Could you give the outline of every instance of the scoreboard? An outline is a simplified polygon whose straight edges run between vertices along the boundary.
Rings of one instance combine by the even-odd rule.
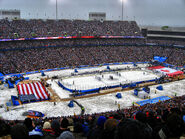
[[[106,13],[102,12],[90,12],[89,15],[89,20],[95,20],[102,21],[106,20]]]
[[[1,10],[0,8],[0,19],[20,19],[20,10]]]

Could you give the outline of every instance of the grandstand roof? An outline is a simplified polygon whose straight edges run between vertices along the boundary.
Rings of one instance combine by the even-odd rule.
[[[164,31],[164,30],[161,29],[162,26],[140,26],[140,28],[147,28],[149,30]],[[170,27],[165,31],[172,31],[185,32],[185,27]]]

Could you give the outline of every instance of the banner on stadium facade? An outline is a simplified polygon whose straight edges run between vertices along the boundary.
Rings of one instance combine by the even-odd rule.
[[[68,39],[83,38],[145,38],[141,36],[96,36],[98,37],[94,36],[61,36],[59,37],[44,37],[30,38],[24,38],[10,39],[0,39],[0,41],[14,41],[29,40],[41,40],[56,39]]]

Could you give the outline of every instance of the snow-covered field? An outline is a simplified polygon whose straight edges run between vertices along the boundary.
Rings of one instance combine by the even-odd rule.
[[[94,76],[102,76],[102,75],[90,75],[79,77],[81,76],[75,77],[70,77],[71,73],[74,73],[74,69],[69,69],[67,70],[56,71],[50,72],[46,72],[45,74],[50,77],[58,75],[60,77],[62,77],[62,81],[72,87],[77,87],[83,89],[93,88],[95,87],[102,86],[110,84],[115,84],[119,82],[126,82],[130,81],[131,82],[141,80],[146,80],[156,78],[157,76],[151,73],[147,73],[143,74],[143,71],[132,71],[118,72],[122,75],[120,77],[113,73],[104,73],[102,80],[98,81]],[[9,120],[18,119],[20,120],[25,118],[22,113],[29,110],[34,110],[42,112],[47,116],[50,117],[64,116],[76,114],[81,114],[81,109],[75,103],[73,108],[70,108],[67,106],[69,102],[57,102],[55,106],[54,106],[53,102],[48,102],[47,101],[43,102],[26,104],[19,106],[15,107],[11,110],[6,113],[5,108],[0,108],[0,115],[4,118]],[[120,104],[121,108],[125,108],[131,106],[132,102],[136,102],[141,100],[143,100],[133,95],[133,90],[127,91],[119,92],[122,94],[122,98],[118,99],[115,97],[116,93],[100,96],[88,98],[80,99],[76,100],[85,107],[85,113],[91,114],[97,112],[103,112],[112,110],[116,110],[118,108],[116,102]],[[150,86],[151,92],[149,95],[151,99],[160,96],[168,95],[173,97],[175,93],[180,96],[185,94],[185,80],[177,81],[176,82],[163,84],[164,91],[158,91],[155,95],[156,86]],[[2,90],[0,90],[0,105],[5,104],[11,97],[11,95],[17,95],[17,89],[10,89],[1,86],[0,88],[5,88]],[[47,83],[51,84],[52,89],[57,93],[60,98],[68,98],[70,93],[64,90],[57,85],[57,80],[52,81],[48,79]],[[106,69],[106,67],[95,67],[97,68],[83,69],[78,69],[79,73],[102,70]],[[33,80],[40,80],[42,77],[40,73],[36,74],[28,75],[29,78]],[[114,69],[126,66],[124,65],[120,65],[116,66],[110,66],[110,68]],[[114,80],[109,80],[110,75],[116,79]],[[63,76],[68,76],[68,78],[63,78]],[[138,66],[145,67],[142,64]],[[133,65],[125,65],[131,67]],[[74,86],[73,84],[74,81]]]

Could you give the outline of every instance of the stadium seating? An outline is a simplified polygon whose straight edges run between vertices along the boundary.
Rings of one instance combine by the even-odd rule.
[[[24,20],[15,20],[11,21],[7,20],[0,20],[0,25],[4,28],[2,33],[0,37],[3,38],[24,38],[43,37],[47,37],[66,36],[98,36],[102,35],[104,36],[108,35],[119,36],[133,36],[138,35],[136,36],[141,36],[141,32],[136,22],[134,21],[129,21],[131,22],[125,21],[105,21],[102,23],[99,21],[95,21],[75,20],[45,20],[47,21],[41,20],[28,20],[30,21]]]

